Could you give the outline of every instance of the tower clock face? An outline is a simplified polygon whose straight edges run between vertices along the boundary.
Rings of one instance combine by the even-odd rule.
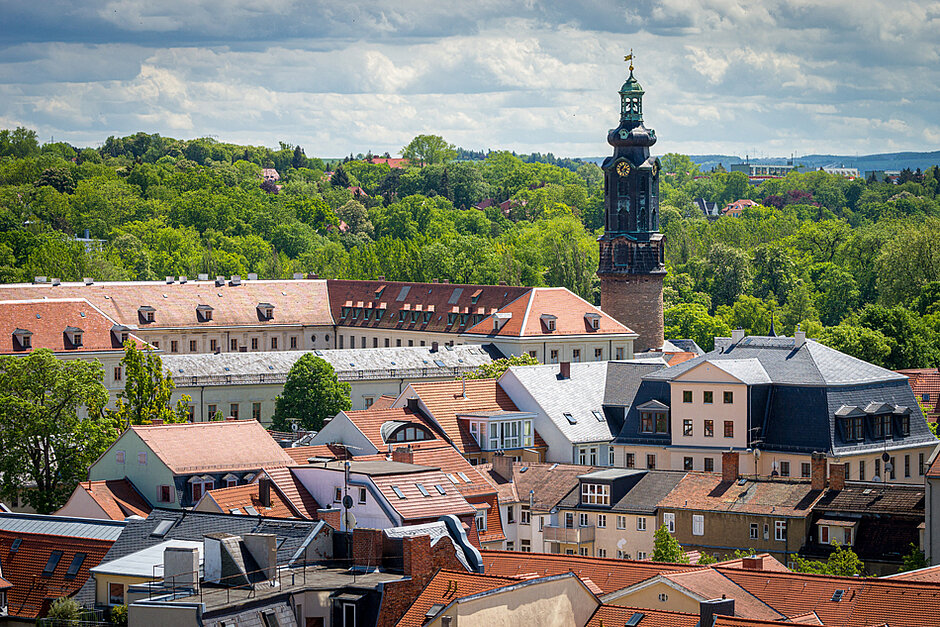
[[[619,176],[624,177],[628,176],[631,170],[629,163],[625,162],[620,162],[616,167],[616,171]]]

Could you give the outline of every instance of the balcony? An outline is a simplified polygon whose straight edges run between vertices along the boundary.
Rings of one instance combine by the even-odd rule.
[[[545,541],[567,544],[577,544],[594,542],[595,537],[595,528],[593,525],[584,527],[570,527],[546,525],[543,528],[543,537]]]

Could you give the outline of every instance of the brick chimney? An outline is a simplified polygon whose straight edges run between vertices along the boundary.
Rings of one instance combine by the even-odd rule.
[[[722,453],[722,482],[735,482],[739,477],[739,453],[736,451],[726,451]]]
[[[429,577],[433,566],[432,562],[430,536],[426,535],[408,537],[402,538],[403,562],[403,571],[405,576],[409,576],[415,579]]]
[[[410,447],[397,447],[392,452],[392,461],[409,464],[413,464],[414,462],[413,452]]]
[[[165,423],[163,419],[153,419],[150,423],[154,426],[161,426]]]
[[[330,509],[317,509],[317,515],[318,519],[323,521],[335,531],[339,531],[341,529],[342,517],[342,510],[335,508]]]
[[[834,491],[840,491],[845,488],[846,472],[846,468],[845,464],[834,464],[829,467],[829,487]]]
[[[759,557],[755,555],[751,556],[745,557],[742,560],[742,568],[748,570],[754,570],[758,571],[763,570],[763,560]]]
[[[722,598],[720,599],[708,600],[700,602],[700,616],[699,627],[714,627],[717,615],[734,616],[734,599]]]
[[[492,459],[492,468],[494,473],[495,473],[507,481],[513,481],[513,461],[512,457],[501,454],[496,454]]]
[[[811,489],[815,491],[821,491],[826,488],[827,478],[827,470],[828,462],[825,453],[813,452],[811,458]]]
[[[271,507],[271,481],[266,475],[259,478],[259,502],[264,507]]]
[[[378,567],[382,564],[383,550],[383,531],[379,529],[357,528],[353,529],[352,543],[353,563],[357,566],[363,566]]]
[[[559,364],[559,378],[564,379],[570,379],[570,366],[571,366],[570,362],[564,361]]]

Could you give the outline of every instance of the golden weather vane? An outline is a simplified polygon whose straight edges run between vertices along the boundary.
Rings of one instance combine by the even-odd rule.
[[[633,72],[634,68],[633,61],[634,57],[632,47],[630,50],[630,54],[625,56],[624,59],[625,62],[630,62],[629,69],[631,73]]]

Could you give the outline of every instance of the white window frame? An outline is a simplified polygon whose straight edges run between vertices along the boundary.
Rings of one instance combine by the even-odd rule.
[[[617,515],[617,529],[621,530],[625,530],[627,527],[627,517],[623,515]]]
[[[668,532],[675,533],[675,513],[669,512],[663,514],[663,523],[666,527]]]
[[[636,519],[636,531],[646,531],[647,527],[646,521],[646,517],[638,516]]]
[[[703,536],[704,534],[704,515],[692,515],[692,535]]]
[[[477,528],[479,532],[487,532],[486,517],[486,510],[478,510],[475,515],[475,521]]]
[[[776,520],[774,523],[774,536],[776,541],[786,541],[786,531],[787,527],[786,520]]]
[[[581,502],[585,505],[599,505],[610,506],[610,486],[607,484],[581,483]]]
[[[597,519],[596,526],[599,528],[606,528],[607,524],[606,523],[606,518],[607,518],[606,514],[598,514]]]
[[[589,518],[587,513],[579,513],[579,527],[586,527],[590,526],[589,523]]]

